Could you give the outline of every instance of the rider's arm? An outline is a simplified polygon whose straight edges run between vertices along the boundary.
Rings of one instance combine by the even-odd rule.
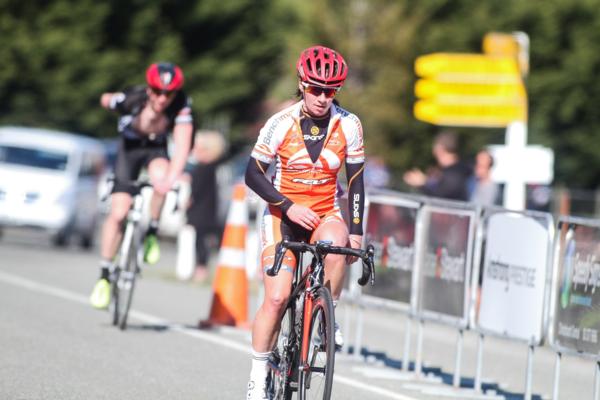
[[[365,158],[364,153],[363,134],[361,122],[357,116],[353,114],[349,114],[343,121],[343,125],[346,136],[347,143],[346,154],[346,172],[348,179],[349,226],[350,239],[352,243],[358,239],[360,242],[363,232],[364,192],[364,186],[363,175]],[[351,247],[360,247],[360,243],[353,243]]]
[[[137,86],[129,87],[120,92],[106,92],[101,95],[100,100],[101,106],[106,109],[116,111],[121,114],[128,114],[133,112],[145,102],[147,97],[145,86],[139,85]]]
[[[167,178],[170,183],[174,183],[182,173],[185,167],[191,147],[193,131],[193,123],[191,121],[176,123],[173,130],[174,150],[173,155],[169,164],[169,169]]]
[[[118,103],[122,102],[125,98],[125,94],[120,92],[106,92],[101,95],[100,102],[101,106],[106,109],[111,110],[116,110]]]
[[[349,230],[351,235],[357,235],[362,236],[363,232],[363,223],[364,201],[365,194],[364,189],[363,170],[364,172],[364,163],[350,163],[346,162],[346,170],[348,178],[348,195],[350,222]]]
[[[246,185],[269,204],[279,207],[284,214],[294,203],[274,188],[265,175],[269,165],[267,162],[260,161],[253,157],[250,157],[246,170],[245,177]]]
[[[294,203],[277,190],[265,175],[269,166],[275,161],[278,150],[286,133],[294,121],[289,117],[291,111],[287,110],[276,114],[269,119],[261,129],[258,136],[257,141],[252,151],[246,171],[245,176],[246,184],[264,200],[270,204],[279,207],[285,215]]]

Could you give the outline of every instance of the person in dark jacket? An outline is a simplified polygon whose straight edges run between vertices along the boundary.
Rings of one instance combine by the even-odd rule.
[[[460,160],[458,149],[458,139],[455,133],[451,131],[444,131],[437,135],[433,144],[432,152],[437,164],[435,172],[428,175],[419,169],[413,169],[405,173],[403,177],[405,183],[410,186],[416,188],[422,193],[428,196],[464,201],[468,201],[467,182],[472,173],[471,169]]]

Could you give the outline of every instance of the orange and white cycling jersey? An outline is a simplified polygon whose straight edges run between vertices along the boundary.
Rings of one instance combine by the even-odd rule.
[[[305,144],[300,122],[302,102],[301,101],[272,116],[261,130],[256,144],[253,149],[251,156],[260,161],[270,164],[275,161],[275,173],[272,181],[275,189],[295,203],[301,204],[310,208],[321,216],[339,210],[337,195],[337,175],[344,162],[351,164],[364,162],[364,153],[362,128],[359,118],[355,115],[334,104],[331,106],[329,123],[324,144],[316,162],[312,161]]]

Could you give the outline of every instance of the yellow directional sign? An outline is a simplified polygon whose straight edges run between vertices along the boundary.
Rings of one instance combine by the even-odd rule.
[[[434,53],[427,55],[421,56],[416,59],[415,66],[415,70],[418,76],[427,78],[450,74],[458,74],[466,77],[475,75],[488,75],[492,74],[497,75],[510,75],[514,76],[520,74],[515,58],[504,56],[494,56],[479,54],[457,53]]]
[[[466,83],[442,81],[431,79],[421,79],[416,82],[415,87],[415,95],[422,99],[446,97],[485,97],[492,97],[496,99],[501,98],[508,100],[521,99],[525,98],[525,90],[520,78],[516,76],[512,81],[508,81],[500,84],[496,83]]]
[[[437,125],[457,126],[504,127],[515,121],[525,121],[527,116],[527,97],[516,57],[503,55],[449,53],[435,53],[416,58],[415,71],[420,77],[415,86],[415,94],[420,100],[415,104],[414,114],[417,119]]]
[[[515,121],[526,121],[526,105],[524,101],[504,102],[469,103],[465,102],[441,103],[430,100],[418,100],[414,107],[414,114],[417,119],[437,125],[452,126],[506,127],[509,124]]]

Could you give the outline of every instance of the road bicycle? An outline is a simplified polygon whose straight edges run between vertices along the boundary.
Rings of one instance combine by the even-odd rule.
[[[144,234],[141,223],[144,207],[144,197],[142,193],[142,189],[153,186],[148,180],[141,179],[130,183],[133,187],[132,203],[126,219],[123,236],[117,253],[115,266],[110,275],[111,289],[111,298],[109,306],[113,325],[118,326],[122,330],[126,330],[128,317],[132,302],[137,277],[141,274],[141,268],[144,264]],[[109,178],[110,183],[114,183],[114,178]],[[171,190],[177,193],[177,187]],[[175,210],[177,207],[177,202],[175,202]]]
[[[279,272],[284,255],[287,250],[295,251],[298,260],[293,281],[291,294],[281,321],[281,326],[275,347],[268,362],[269,370],[267,381],[267,394],[269,399],[278,400],[290,400],[295,391],[299,400],[314,399],[329,400],[331,396],[335,358],[334,326],[335,322],[334,307],[331,294],[328,288],[324,286],[324,259],[327,254],[338,254],[360,258],[363,263],[362,275],[358,281],[363,287],[368,281],[373,284],[375,279],[373,262],[374,248],[369,244],[365,250],[334,246],[328,241],[319,241],[313,244],[285,240],[277,244],[274,265],[266,271],[267,275],[274,276]],[[302,256],[305,252],[313,255],[311,262],[306,268],[302,268]]]

